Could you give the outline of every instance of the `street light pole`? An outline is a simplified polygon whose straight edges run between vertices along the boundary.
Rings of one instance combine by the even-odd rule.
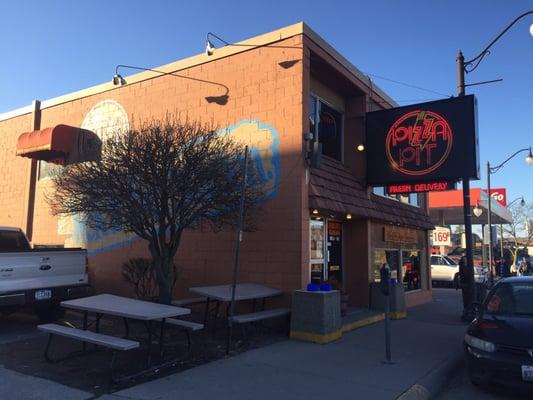
[[[470,197],[470,181],[469,177],[463,177],[462,183],[463,193],[463,207],[465,231],[465,236],[467,271],[465,290],[463,290],[463,294],[464,304],[470,305],[475,297],[475,284],[473,264],[472,222]],[[461,97],[465,95],[465,69],[464,56],[460,50],[457,58],[458,86],[458,96]]]
[[[490,161],[487,161],[487,174],[488,208],[488,214],[487,221],[489,233],[489,266],[491,274],[491,278],[495,277],[493,273],[492,258],[492,243],[491,208],[491,197],[490,193],[491,189],[491,183],[490,176],[495,173],[499,171],[505,164],[517,155],[523,152],[528,152],[528,155],[525,160],[528,165],[533,165],[533,156],[532,152],[531,147],[518,150],[500,164],[494,167],[490,167]],[[501,247],[501,253],[503,253],[503,247]],[[503,239],[503,233],[502,235],[502,241]]]
[[[488,212],[487,220],[488,228],[488,237],[489,235],[488,244],[488,252],[489,266],[491,282],[494,278],[494,273],[492,259],[492,227],[491,222],[492,222],[491,193],[491,185],[490,178],[491,172],[490,161],[487,161],[487,184],[488,206],[487,208]]]
[[[500,259],[503,259],[504,255],[503,248],[504,248],[503,244],[504,236],[503,228],[503,224],[500,224]],[[523,196],[520,196],[512,201],[504,207],[508,208],[517,201],[520,200],[521,200],[521,206],[523,206],[525,205],[525,201]]]
[[[463,177],[463,206],[466,241],[466,256],[468,276],[467,278],[469,295],[466,303],[470,305],[475,295],[475,287],[473,265],[472,242],[472,231],[470,197],[470,184],[469,177]],[[472,72],[489,52],[489,50],[500,38],[504,34],[519,20],[530,14],[533,14],[533,10],[529,10],[516,18],[489,43],[482,51],[482,52],[471,60],[465,61],[463,54],[459,51],[457,59],[458,96],[465,96],[465,82],[465,72]],[[465,291],[462,296],[466,296]]]

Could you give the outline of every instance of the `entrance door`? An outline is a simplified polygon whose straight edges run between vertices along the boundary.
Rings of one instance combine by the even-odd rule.
[[[328,261],[327,276],[325,277],[330,283],[342,285],[342,226],[341,222],[329,220],[327,221],[328,241],[327,245],[328,247]]]

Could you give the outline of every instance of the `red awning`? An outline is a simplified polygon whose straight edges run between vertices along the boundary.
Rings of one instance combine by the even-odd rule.
[[[79,128],[66,125],[57,125],[54,127],[23,133],[18,137],[16,155],[59,164],[64,164],[66,159],[71,152],[75,142],[75,138],[78,134]]]

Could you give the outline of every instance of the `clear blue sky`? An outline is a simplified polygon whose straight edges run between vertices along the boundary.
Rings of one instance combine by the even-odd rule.
[[[0,3],[0,36],[2,58],[0,64],[0,114],[29,104],[34,99],[44,100],[110,80],[117,64],[156,67],[203,51],[206,32],[210,31],[230,42],[238,41],[300,21],[305,22],[361,70],[366,73],[408,83],[448,95],[456,93],[456,55],[460,48],[468,60],[476,55],[515,17],[533,7],[533,2],[524,0],[416,1],[409,0],[337,1],[194,1],[131,1],[5,0]],[[476,70],[466,77],[467,83],[502,78],[504,82],[467,88],[467,92],[476,94],[478,99],[480,150],[483,180],[471,183],[473,187],[485,186],[485,166],[487,159],[494,165],[499,164],[517,149],[533,145],[533,38],[528,31],[533,19],[531,15],[523,19],[504,35]],[[508,187],[508,200],[524,195],[529,202],[533,201],[533,167],[528,167],[519,155],[492,177],[492,187]],[[402,105],[443,97],[375,77],[375,82]]]

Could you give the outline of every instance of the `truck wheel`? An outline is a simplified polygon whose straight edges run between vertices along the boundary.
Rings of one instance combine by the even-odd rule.
[[[3,317],[7,317],[14,313],[17,310],[16,307],[11,307],[7,306],[9,307],[4,307],[1,309],[0,310],[0,315]]]
[[[61,308],[58,303],[46,303],[44,304],[38,304],[35,308],[35,312],[39,319],[44,322],[48,322],[57,320],[61,318],[65,314],[65,309]]]

